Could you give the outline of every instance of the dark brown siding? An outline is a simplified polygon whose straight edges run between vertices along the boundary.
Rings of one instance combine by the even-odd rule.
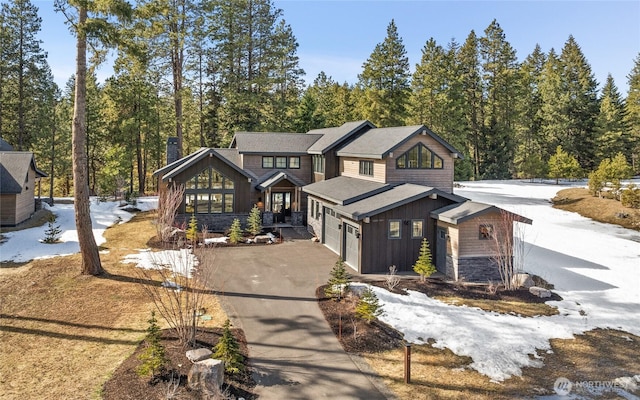
[[[386,212],[371,217],[369,223],[362,223],[361,246],[361,264],[360,268],[362,273],[387,273],[390,265],[395,265],[399,271],[412,271],[412,267],[417,259],[422,239],[411,239],[411,220],[420,219],[424,220],[424,234],[429,242],[434,262],[435,262],[436,221],[430,218],[429,212],[453,203],[445,198],[438,197],[437,199],[424,198]],[[402,239],[388,239],[388,222],[395,219],[402,220],[401,229]]]
[[[11,226],[16,225],[16,194],[2,194],[0,197],[0,225],[4,225]]]

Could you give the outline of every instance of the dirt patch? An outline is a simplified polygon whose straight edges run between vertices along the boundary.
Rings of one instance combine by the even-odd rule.
[[[587,189],[581,188],[561,189],[552,200],[553,207],[567,211],[575,212],[585,217],[601,222],[615,224],[629,229],[640,230],[640,209],[636,209],[625,207],[618,201],[613,199],[601,198],[592,196]],[[640,237],[637,238],[640,242]]]
[[[138,357],[143,348],[142,343],[135,352],[120,365],[105,384],[102,390],[102,399],[107,400],[151,400],[171,398],[190,400],[203,399],[201,393],[189,389],[187,385],[187,376],[192,364],[186,357],[186,349],[180,344],[171,330],[164,330],[162,337],[162,341],[169,363],[166,370],[156,378],[141,377],[136,373],[136,369],[140,363]],[[243,332],[239,330],[232,330],[234,335],[240,346],[240,350],[245,358],[246,367],[244,372],[237,374],[225,374],[225,383],[222,389],[223,393],[237,398],[242,397],[249,400],[256,398],[252,391],[255,384],[252,379],[248,361],[248,349]],[[219,327],[214,329],[199,330],[196,337],[196,348],[207,348],[212,349],[217,343],[222,331]]]

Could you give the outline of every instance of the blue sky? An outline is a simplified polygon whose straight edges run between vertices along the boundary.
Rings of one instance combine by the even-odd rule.
[[[640,54],[640,1],[449,1],[322,1],[278,0],[275,5],[283,10],[283,17],[291,26],[299,44],[298,54],[301,66],[307,73],[305,79],[310,84],[321,70],[338,82],[355,83],[365,61],[378,43],[384,40],[389,22],[394,19],[406,49],[412,69],[420,60],[422,47],[431,36],[444,47],[452,38],[462,44],[472,29],[480,36],[495,18],[504,31],[507,40],[517,52],[520,62],[539,44],[546,53],[553,47],[559,54],[569,35],[573,35],[591,66],[601,88],[609,72],[624,97],[627,91],[627,76],[632,70],[635,58]],[[34,0],[43,19],[42,32],[43,48],[49,53],[49,61],[57,83],[62,86],[73,73],[75,44],[60,15],[53,12],[53,0]],[[103,66],[98,73],[102,79],[110,74],[109,66]]]

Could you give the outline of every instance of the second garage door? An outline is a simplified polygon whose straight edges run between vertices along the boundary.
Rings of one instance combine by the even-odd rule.
[[[333,210],[329,208],[324,208],[324,244],[337,254],[340,254],[340,230],[341,222],[338,214]]]

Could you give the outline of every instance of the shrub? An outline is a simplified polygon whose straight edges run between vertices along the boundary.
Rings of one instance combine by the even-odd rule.
[[[250,234],[254,235],[258,235],[262,230],[260,210],[255,204],[249,214],[247,222],[247,230]]]
[[[348,291],[351,279],[351,275],[347,271],[343,260],[339,257],[332,270],[330,273],[330,276],[327,287],[325,289],[325,296],[339,300],[344,296],[344,294]]]
[[[418,258],[416,262],[413,266],[413,270],[420,275],[422,281],[424,282],[426,278],[430,276],[437,271],[432,262],[432,257],[428,242],[426,238],[423,238]]]
[[[630,184],[625,190],[622,190],[621,197],[621,202],[623,206],[633,208],[640,208],[640,188],[634,184]]]
[[[243,362],[244,358],[240,352],[239,344],[231,332],[229,319],[227,319],[223,326],[223,332],[221,337],[216,345],[213,349],[213,353],[211,357],[217,359],[224,361],[225,371],[232,374],[238,373],[245,369]]]
[[[377,296],[370,286],[367,286],[362,292],[357,302],[355,310],[356,315],[360,318],[364,319],[367,323],[371,323],[375,319],[383,314],[383,311]]]
[[[230,243],[235,244],[239,243],[241,241],[242,237],[242,231],[240,221],[238,218],[235,218],[232,223],[231,228],[230,226],[229,239]]]
[[[142,362],[135,371],[141,376],[154,376],[165,367],[168,361],[165,355],[165,349],[161,342],[161,334],[154,311],[151,312],[151,317],[148,321],[149,325],[147,329],[147,335],[145,340],[146,346],[143,352],[137,358]]]
[[[192,215],[189,221],[187,230],[186,231],[186,238],[193,244],[191,245],[195,245],[197,241],[198,229],[196,216],[192,214]]]
[[[385,283],[387,287],[390,291],[393,291],[400,281],[400,277],[396,274],[397,272],[397,268],[394,264],[389,267],[389,272],[386,276],[385,279]]]

